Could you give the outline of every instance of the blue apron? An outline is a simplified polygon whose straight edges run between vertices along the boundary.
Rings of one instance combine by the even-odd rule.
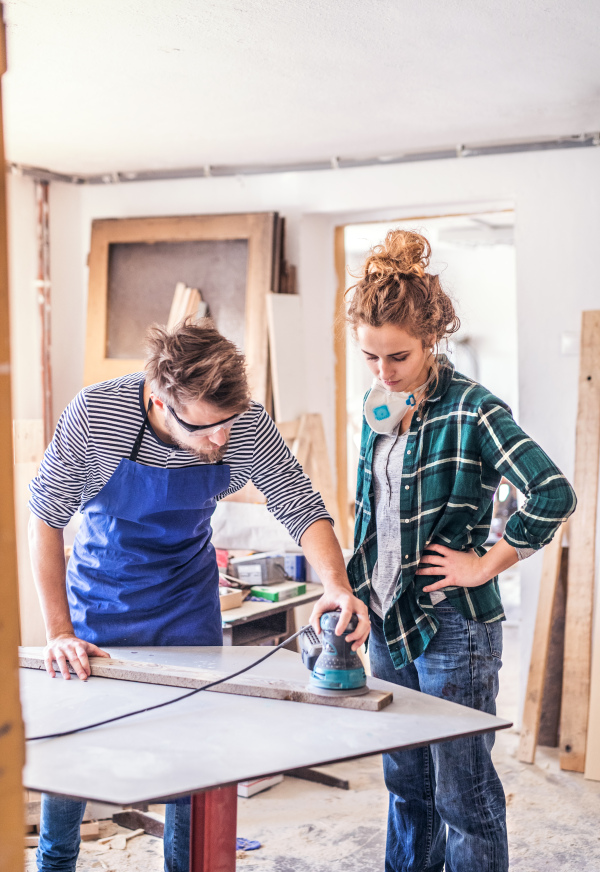
[[[210,520],[216,505],[215,497],[229,487],[230,466],[220,464],[171,469],[140,465],[137,458],[148,420],[151,401],[128,460],[123,458],[107,483],[83,508],[83,521],[75,541],[67,572],[67,588],[70,611],[75,634],[85,640],[103,646],[222,645],[222,629],[218,587],[218,571],[214,549],[210,542],[211,532]]]

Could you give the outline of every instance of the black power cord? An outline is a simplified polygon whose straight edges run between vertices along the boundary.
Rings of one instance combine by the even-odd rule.
[[[84,726],[60,732],[37,736],[27,737],[25,741],[30,742],[39,740],[57,738],[75,734],[140,714],[167,706],[209,689],[234,678],[248,671],[263,662],[291,641],[306,631],[308,627],[302,627],[301,629],[270,650],[267,654],[240,670],[215,681],[170,700],[141,709],[110,718]]]

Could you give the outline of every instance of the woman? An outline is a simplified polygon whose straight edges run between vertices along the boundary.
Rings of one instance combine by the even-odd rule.
[[[347,315],[374,381],[365,403],[356,503],[355,552],[347,571],[356,595],[369,607],[372,626],[368,649],[374,676],[493,714],[501,662],[503,609],[496,575],[549,543],[561,523],[573,512],[577,500],[569,483],[544,452],[515,423],[507,406],[481,385],[459,373],[436,347],[461,326],[449,297],[444,293],[438,277],[426,272],[430,257],[430,243],[418,233],[396,230],[371,252],[352,295]],[[390,794],[386,863],[386,872],[442,872],[484,872],[505,872],[508,868],[505,797],[491,758],[494,733],[440,743],[425,748],[384,755],[384,776]],[[484,547],[492,517],[493,495],[503,475],[527,496],[524,506],[509,519],[503,538],[487,551]]]

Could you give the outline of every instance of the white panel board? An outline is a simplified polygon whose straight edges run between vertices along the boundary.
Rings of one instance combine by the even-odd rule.
[[[300,296],[295,294],[267,294],[267,311],[272,382],[276,421],[292,421],[309,411],[306,400],[304,346],[301,300]]]

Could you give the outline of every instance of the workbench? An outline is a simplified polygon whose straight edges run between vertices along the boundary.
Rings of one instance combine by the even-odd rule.
[[[508,721],[369,677],[370,687],[394,692],[394,703],[381,711],[373,712],[204,691],[170,706],[70,736],[28,743],[23,783],[27,788],[65,796],[125,805],[147,801],[157,802],[192,794],[191,872],[234,872],[238,782],[300,768],[322,765],[509,727]],[[182,688],[94,677],[85,682],[50,678],[44,671],[20,669],[23,712],[28,737],[69,729],[181,696]],[[115,659],[197,667],[231,673],[265,654],[265,647],[181,648],[140,648],[132,649],[107,648]],[[254,670],[258,677],[308,681],[309,675],[297,654],[282,649]]]
[[[295,607],[314,602],[323,595],[323,585],[314,583],[306,583],[306,593],[299,596],[289,598],[279,602],[255,602],[246,600],[240,607],[222,612],[223,645],[255,645],[271,643],[276,644],[294,634],[296,630],[294,615]],[[291,645],[297,650],[295,640]]]

